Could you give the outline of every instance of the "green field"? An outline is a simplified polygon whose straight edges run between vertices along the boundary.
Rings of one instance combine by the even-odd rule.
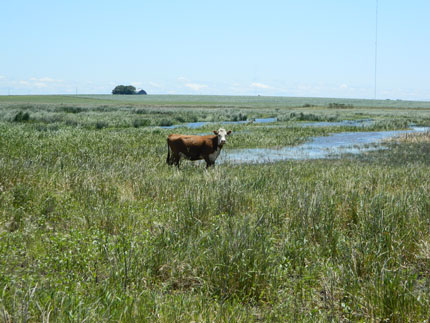
[[[41,103],[45,104],[49,103],[58,104],[94,104],[125,105],[129,104],[136,105],[174,106],[219,107],[279,108],[283,108],[302,107],[303,105],[320,106],[327,106],[331,103],[349,104],[359,107],[398,108],[430,108],[430,102],[426,101],[383,100],[353,99],[325,98],[287,97],[245,96],[230,96],[186,95],[150,95],[146,96],[136,95],[51,95],[34,95],[32,96],[0,96],[0,103],[28,103],[32,104]]]
[[[105,96],[0,96],[0,319],[7,322],[74,321],[173,322],[252,321],[426,321],[430,316],[430,136],[426,133],[408,136],[385,143],[387,149],[329,160],[293,161],[254,165],[220,164],[206,171],[204,163],[183,162],[179,170],[166,164],[166,136],[171,133],[208,133],[220,126],[220,122],[270,117],[279,118],[275,124],[233,124],[227,126],[234,131],[222,153],[234,148],[297,146],[313,137],[335,132],[406,129],[410,124],[430,126],[430,102],[354,100],[308,98],[195,96]],[[375,122],[362,128],[345,127],[302,128],[302,122],[354,120],[371,119]],[[214,123],[197,129],[166,129],[158,126],[205,121]]]

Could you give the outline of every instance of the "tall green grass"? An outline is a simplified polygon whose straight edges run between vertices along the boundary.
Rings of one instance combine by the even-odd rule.
[[[365,119],[372,119],[376,123],[363,127],[355,128],[355,131],[370,130],[382,130],[403,129],[410,124],[425,125],[430,125],[430,109],[423,109],[399,108],[391,109],[359,108],[331,109],[327,107],[280,107],[269,106],[259,109],[237,105],[216,107],[194,106],[149,106],[142,103],[138,105],[122,104],[94,104],[94,100],[77,104],[63,103],[60,96],[58,103],[39,103],[35,104],[19,103],[13,101],[0,103],[0,121],[7,122],[24,122],[34,124],[42,129],[57,128],[66,126],[90,129],[117,128],[140,128],[177,125],[185,125],[190,122],[201,122],[212,123],[209,127],[214,127],[213,123],[218,124],[227,121],[251,121],[257,118],[273,117],[278,119],[276,126],[282,126],[286,128],[296,125],[300,125],[300,121],[335,121]],[[247,130],[266,126],[268,125],[246,124]],[[333,132],[342,131],[346,128],[336,127],[329,130]],[[225,125],[223,127],[233,127],[233,130],[240,129],[240,125]],[[270,133],[278,130],[270,129]],[[214,100],[213,104],[219,102]]]
[[[284,99],[272,98],[153,97],[127,103],[120,98],[68,97],[62,102],[59,97],[13,98],[0,104],[0,316],[2,321],[244,321],[426,321],[429,316],[430,215],[429,136],[424,134],[386,143],[388,149],[335,160],[293,161],[264,165],[219,165],[207,171],[202,163],[183,162],[180,170],[166,165],[166,138],[169,133],[208,133],[220,126],[219,122],[243,118],[278,117],[281,121],[273,125],[228,125],[233,131],[222,154],[233,148],[274,147],[300,144],[311,137],[342,131],[403,129],[411,122],[424,125],[430,120],[427,110],[413,110],[407,107],[391,109],[361,108],[357,102],[345,109],[311,106],[290,108],[284,105]],[[302,120],[337,120],[375,118],[375,123],[367,127],[302,128],[297,124]],[[177,124],[197,121],[216,122],[199,129],[163,129],[155,127],[162,122]]]
[[[145,127],[112,127],[101,128],[36,122],[31,116],[40,112],[29,108],[30,120],[26,122],[3,121],[0,125],[0,316],[3,321],[244,321],[426,321],[430,314],[430,238],[430,194],[428,134],[386,144],[389,149],[335,160],[293,161],[264,165],[218,165],[206,171],[203,164],[184,161],[180,170],[165,164],[167,130]],[[275,128],[240,125],[225,147],[248,147],[252,145],[294,145],[316,134],[322,135],[332,130],[293,127]],[[59,116],[82,115],[86,112],[64,107]],[[207,128],[186,131],[197,133],[211,129]],[[108,115],[117,113],[115,108]]]

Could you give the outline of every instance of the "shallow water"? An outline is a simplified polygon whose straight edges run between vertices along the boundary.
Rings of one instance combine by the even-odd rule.
[[[275,117],[271,118],[257,118],[252,122],[257,123],[272,123],[277,121],[277,118]]]
[[[266,163],[287,160],[299,160],[329,158],[334,158],[346,153],[357,154],[366,151],[384,149],[378,144],[383,140],[403,134],[408,133],[429,131],[430,127],[415,127],[409,130],[370,132],[345,132],[332,134],[328,136],[314,137],[311,141],[298,146],[290,147],[290,146],[278,149],[260,148],[226,150],[219,158],[220,163],[228,162],[233,163]]]
[[[371,119],[361,119],[359,120],[352,120],[332,121],[328,121],[306,122],[300,122],[294,121],[293,123],[285,124],[263,125],[257,127],[274,128],[282,128],[295,126],[300,127],[334,127],[338,126],[351,127],[364,127],[371,126],[375,121]]]
[[[211,122],[194,122],[183,124],[179,124],[168,126],[161,126],[161,128],[170,129],[172,129],[182,127],[193,129],[199,128],[209,124],[221,123],[222,124],[244,124],[252,122],[247,120],[243,120],[241,121],[231,121]],[[255,123],[269,123],[276,122],[278,118],[258,118],[253,121]]]
[[[358,120],[346,120],[331,122],[327,121],[319,122],[311,122],[301,123],[298,125],[305,127],[320,127],[341,126],[362,127],[363,127],[371,125],[374,121],[370,119],[362,119]]]

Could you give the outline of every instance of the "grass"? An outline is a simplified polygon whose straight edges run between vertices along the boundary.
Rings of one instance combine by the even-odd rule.
[[[206,171],[203,165],[184,162],[180,170],[166,165],[166,136],[173,131],[130,122],[136,116],[148,116],[152,123],[167,108],[81,105],[65,107],[60,104],[36,102],[25,107],[7,103],[0,106],[0,225],[0,316],[3,321],[244,321],[426,321],[430,314],[430,234],[429,166],[430,154],[428,134],[409,135],[386,144],[389,149],[333,160],[291,161],[264,165],[219,165]],[[294,145],[311,137],[349,128],[300,128],[294,119],[278,123],[276,129],[263,125],[232,125],[234,132],[225,148]],[[396,129],[404,127],[406,112],[365,108],[378,114],[378,121],[371,129]],[[169,117],[187,118],[202,113],[215,116],[219,108],[201,107],[169,109]],[[29,112],[30,119],[24,122],[14,122],[12,118],[18,111]],[[176,129],[180,132],[198,133],[213,130],[211,125],[201,129]],[[276,108],[256,109],[255,113],[262,115],[276,113]],[[310,109],[308,113],[330,116],[330,110]],[[244,108],[233,106],[224,113],[238,114]],[[424,112],[413,117],[425,124],[427,116]],[[348,109],[341,116],[351,115],[360,110]],[[94,124],[97,120],[109,124],[99,128]],[[134,113],[132,109],[142,109],[147,112]]]
[[[339,110],[355,108],[392,109],[406,108],[411,109],[430,109],[430,104],[428,101],[383,100],[353,99],[325,98],[289,97],[253,96],[221,96],[199,95],[149,95],[145,96],[121,95],[24,95],[22,96],[0,96],[0,104],[8,103],[15,104],[78,104],[121,105],[139,105],[159,107],[208,107],[217,108],[221,107],[228,108],[243,107],[260,109],[274,108],[272,109],[295,108],[307,108],[324,107],[333,110]]]

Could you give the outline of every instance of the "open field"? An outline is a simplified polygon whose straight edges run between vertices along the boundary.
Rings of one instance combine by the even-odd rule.
[[[165,126],[200,121],[211,122],[249,120],[260,118],[275,117],[281,122],[354,120],[367,119],[381,121],[379,129],[390,128],[395,129],[408,124],[430,125],[430,102],[406,101],[309,98],[261,97],[198,96],[162,95],[137,96],[89,95],[85,96],[0,96],[0,121],[12,121],[19,112],[28,113],[29,122],[40,125],[82,127],[87,129],[140,127],[155,126]],[[389,126],[394,121],[395,125]]]
[[[233,124],[224,126],[234,131],[222,153],[238,148],[293,146],[333,132],[405,129],[410,124],[430,126],[430,102],[420,102],[292,98],[169,96],[126,97],[100,96],[33,96],[29,97],[0,97],[0,319],[4,321],[163,321],[350,321],[426,321],[430,315],[430,134],[422,133],[386,142],[387,149],[329,160],[306,160],[254,165],[221,164],[206,171],[202,163],[182,162],[180,170],[166,165],[166,136],[171,133],[208,133],[222,122],[267,117],[279,118],[275,124]],[[300,127],[304,122],[346,120],[372,119],[376,122],[363,127]],[[158,126],[197,121],[215,122],[198,129],[166,129]]]
[[[326,98],[292,97],[245,96],[224,96],[192,95],[150,95],[146,96],[138,95],[63,95],[35,95],[31,96],[0,96],[0,103],[51,103],[58,104],[62,103],[79,104],[128,104],[139,105],[172,106],[221,107],[280,108],[304,107],[304,105],[315,106],[327,106],[331,103],[350,105],[357,107],[390,108],[430,108],[430,102],[426,101],[384,100],[352,99]]]

